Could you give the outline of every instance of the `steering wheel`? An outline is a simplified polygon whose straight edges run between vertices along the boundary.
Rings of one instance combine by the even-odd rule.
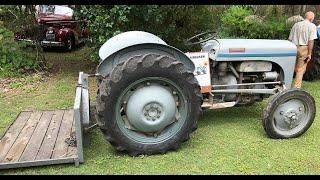
[[[212,31],[208,31],[208,32],[201,33],[194,36],[193,36],[185,41],[185,45],[189,46],[192,45],[200,44],[209,40],[219,38],[218,34],[217,33]],[[198,41],[195,41],[196,40]]]

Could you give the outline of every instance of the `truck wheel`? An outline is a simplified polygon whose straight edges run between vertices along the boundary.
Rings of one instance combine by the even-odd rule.
[[[67,39],[65,47],[66,51],[71,52],[73,49],[75,45],[75,44],[74,40],[71,36]]]
[[[179,61],[171,57],[154,54],[147,54],[142,56],[135,56],[126,61],[115,66],[110,75],[100,81],[97,95],[97,120],[99,125],[107,140],[119,151],[127,151],[130,155],[135,156],[141,154],[149,155],[154,154],[164,153],[170,150],[174,150],[178,149],[181,143],[187,141],[191,132],[196,129],[198,120],[201,113],[202,96],[199,85],[192,72],[187,71],[186,67]]]
[[[268,103],[264,110],[263,115],[263,126],[268,136],[271,138],[277,139],[294,138],[299,136],[306,132],[313,122],[315,117],[316,109],[315,102],[313,98],[310,94],[305,91],[298,89],[289,89],[278,93],[270,98]]]

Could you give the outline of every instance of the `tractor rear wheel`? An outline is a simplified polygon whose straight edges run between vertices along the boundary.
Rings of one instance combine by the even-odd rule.
[[[308,63],[305,74],[304,73],[303,80],[308,81],[312,81],[320,78],[320,40],[315,40],[314,42],[314,46],[312,54],[312,60]]]
[[[269,101],[267,105],[264,110],[263,117],[263,126],[268,136],[275,139],[279,139],[294,138],[299,136],[306,132],[314,121],[316,110],[315,102],[312,96],[308,93],[300,89],[289,89],[278,93],[270,97]]]
[[[197,126],[197,121],[201,113],[202,96],[199,85],[192,72],[188,71],[183,63],[173,58],[156,54],[147,54],[135,56],[115,66],[110,75],[100,81],[97,97],[97,120],[100,128],[109,142],[119,151],[127,151],[130,155],[135,156],[141,154],[149,155],[154,154],[164,153],[170,150],[178,149],[181,143],[189,139],[189,135]]]

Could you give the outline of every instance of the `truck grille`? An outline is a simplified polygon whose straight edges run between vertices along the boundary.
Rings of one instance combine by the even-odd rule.
[[[46,40],[51,41],[55,41],[55,34],[46,34]]]

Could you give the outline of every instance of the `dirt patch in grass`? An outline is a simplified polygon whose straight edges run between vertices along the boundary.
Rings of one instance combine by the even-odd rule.
[[[38,87],[40,83],[45,81],[49,79],[51,75],[52,74],[50,74],[46,72],[37,72],[39,73],[34,73],[26,76],[20,77],[1,78],[0,81],[0,94],[3,93],[10,94],[15,93],[19,93],[20,90],[29,90],[31,91]]]
[[[10,95],[15,94],[24,91],[31,92],[37,89],[40,83],[47,81],[49,81],[54,77],[62,73],[71,73],[75,74],[80,71],[84,71],[87,73],[94,73],[96,67],[98,63],[91,60],[89,55],[92,53],[91,49],[86,47],[82,47],[70,52],[66,52],[62,50],[56,49],[44,52],[45,61],[47,62],[48,70],[46,71],[24,74],[14,77],[0,77],[0,98],[2,94]]]
[[[57,74],[70,72],[72,73],[76,72],[77,73],[80,71],[85,71],[88,73],[94,73],[95,69],[98,64],[98,60],[96,61],[90,58],[91,54],[93,53],[92,49],[91,49],[87,47],[80,47],[71,52],[66,52],[62,50],[56,49],[44,52],[45,58],[47,63],[50,67],[49,71],[53,76]]]

